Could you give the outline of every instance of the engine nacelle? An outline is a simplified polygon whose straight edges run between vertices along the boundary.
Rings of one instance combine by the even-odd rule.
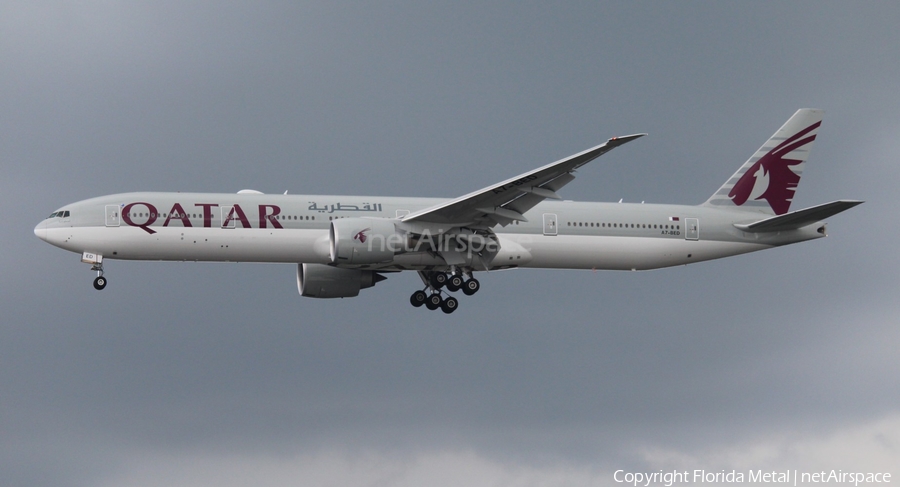
[[[388,262],[392,261],[395,254],[403,251],[404,247],[403,243],[405,238],[398,233],[395,227],[395,220],[379,218],[348,218],[332,220],[330,227],[330,258],[332,263],[342,265],[362,265]]]
[[[305,297],[328,298],[356,297],[361,289],[372,287],[377,283],[387,278],[374,271],[338,268],[320,264],[298,264],[297,273],[297,281],[299,293]]]

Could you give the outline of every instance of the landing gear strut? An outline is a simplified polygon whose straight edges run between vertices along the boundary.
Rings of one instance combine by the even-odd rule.
[[[461,289],[465,295],[475,294],[480,288],[480,283],[469,274],[470,278],[464,279],[462,272],[454,272],[450,274],[442,272],[429,272],[419,271],[420,276],[426,285],[424,289],[415,291],[410,297],[410,304],[415,307],[420,307],[424,304],[427,309],[434,310],[440,309],[447,314],[454,312],[459,307],[459,301],[454,297],[449,295],[450,292],[455,292]],[[442,288],[446,289],[448,295],[444,298]]]

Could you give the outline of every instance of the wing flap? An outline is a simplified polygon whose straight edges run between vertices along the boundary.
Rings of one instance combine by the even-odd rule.
[[[521,188],[521,192],[522,191],[533,194],[539,196],[544,199],[551,199],[560,200],[561,198],[554,191],[549,189],[545,187],[535,186],[525,187]]]
[[[853,200],[839,200],[828,203],[788,213],[748,224],[734,224],[735,227],[743,231],[752,232],[771,232],[798,229],[825,219],[863,203],[863,201]]]
[[[542,185],[542,187],[553,191],[557,191],[570,182],[576,178],[572,173],[566,172],[552,179],[546,183]]]
[[[528,222],[527,218],[521,213],[506,207],[496,207],[492,208],[480,208],[476,210],[489,215],[497,215],[506,219],[517,221]]]

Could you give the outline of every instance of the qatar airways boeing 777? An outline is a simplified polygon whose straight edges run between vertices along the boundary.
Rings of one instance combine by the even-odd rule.
[[[269,195],[247,189],[234,194],[137,192],[98,197],[65,205],[36,226],[33,233],[48,243],[76,253],[98,273],[93,286],[100,291],[107,285],[103,264],[108,259],[141,260],[296,263],[297,286],[302,296],[322,298],[350,297],[386,278],[386,274],[409,270],[418,272],[424,286],[409,297],[412,304],[451,313],[460,305],[452,293],[474,294],[481,287],[474,272],[514,268],[642,270],[675,266],[736,255],[824,237],[827,229],[823,220],[863,202],[842,200],[790,212],[791,202],[823,117],[823,110],[800,109],[704,203],[697,206],[559,201],[558,191],[575,178],[575,170],[611,150],[646,134],[616,137],[580,153],[454,199],[367,196]]]

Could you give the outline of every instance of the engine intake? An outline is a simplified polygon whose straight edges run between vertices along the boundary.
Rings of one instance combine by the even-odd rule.
[[[374,271],[338,268],[320,264],[298,264],[297,273],[297,281],[299,293],[304,297],[327,298],[333,298],[354,297],[358,295],[360,290],[374,286],[378,282],[387,278]]]

